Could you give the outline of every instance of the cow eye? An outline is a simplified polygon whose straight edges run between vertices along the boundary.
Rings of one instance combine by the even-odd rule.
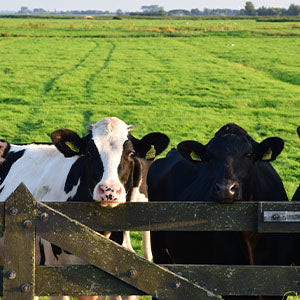
[[[248,159],[252,159],[253,157],[253,153],[248,153],[244,156]]]
[[[131,158],[135,157],[135,152],[132,151],[127,155]]]

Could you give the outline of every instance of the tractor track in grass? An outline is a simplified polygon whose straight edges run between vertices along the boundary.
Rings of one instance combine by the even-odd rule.
[[[42,118],[36,119],[33,117],[39,115],[45,103],[42,100],[41,103],[34,103],[31,107],[31,114],[24,120],[18,125],[18,131],[14,138],[15,142],[20,142],[19,138],[25,130],[25,132],[29,128],[33,131],[41,127],[43,122]],[[98,41],[93,41],[96,45],[86,53],[73,67],[62,72],[48,81],[44,85],[44,95],[47,95],[53,88],[56,82],[63,76],[72,72],[84,64],[87,60],[99,47]],[[100,73],[106,68],[107,68],[113,52],[115,48],[114,44],[106,58],[103,66],[97,72],[90,76],[89,80],[92,80]],[[91,122],[91,118],[93,114],[87,111],[83,111],[83,121],[85,126]]]
[[[63,76],[72,72],[85,63],[85,61],[89,58],[92,53],[96,51],[97,48],[99,48],[99,44],[97,41],[93,41],[96,45],[91,49],[71,68],[60,73],[46,82],[44,85],[44,95],[50,92],[53,88],[56,82]]]
[[[285,84],[289,84],[295,87],[299,87],[299,83],[287,80],[284,80],[280,77],[276,76],[267,70],[239,62],[234,61],[228,58],[223,57],[219,55],[215,54],[208,53],[209,55],[210,56],[221,61],[229,63],[235,66],[240,66],[253,72],[260,72],[264,74],[266,76],[272,79],[280,82]],[[191,43],[177,39],[176,40],[177,43],[184,44],[194,48],[197,48],[197,46]],[[203,51],[207,52],[206,50]]]
[[[107,55],[102,66],[92,74],[91,74],[87,80],[84,85],[85,91],[85,98],[91,99],[93,96],[93,92],[92,87],[93,83],[98,76],[106,69],[107,69],[111,60],[112,56],[115,51],[116,47],[117,47],[115,43],[111,42],[110,42],[112,46]]]
[[[14,138],[15,142],[22,142],[18,140],[21,135],[22,137],[22,133],[30,128],[30,130],[34,130],[39,128],[42,124],[43,123],[42,119],[35,119],[34,116],[39,115],[43,107],[44,103],[42,100],[40,103],[34,103],[32,106],[32,114],[31,114],[21,123],[16,127],[18,127],[18,131]],[[97,41],[93,41],[96,45],[85,54],[73,67],[59,74],[48,81],[44,84],[44,95],[48,94],[53,88],[54,85],[60,78],[66,74],[70,73],[75,70],[80,66],[84,64],[84,63],[90,56],[99,46],[99,44]],[[90,119],[90,116],[86,116],[85,119]]]

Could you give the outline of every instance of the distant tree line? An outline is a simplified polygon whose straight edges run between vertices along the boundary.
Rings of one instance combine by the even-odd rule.
[[[291,4],[288,9],[283,8],[261,7],[256,9],[253,3],[248,0],[245,4],[244,8],[239,10],[235,9],[214,9],[204,8],[204,10],[200,10],[197,8],[189,10],[182,9],[178,9],[167,11],[164,10],[164,8],[157,5],[141,6],[142,12],[136,12],[130,13],[130,15],[149,16],[197,16],[300,16],[300,5]]]
[[[25,7],[21,7],[20,11],[17,12],[20,14],[58,14],[77,15],[108,15],[112,14],[114,15],[117,13],[112,13],[108,11],[92,10],[85,10],[79,11],[81,10],[62,11],[48,11],[42,8],[35,8],[32,10],[31,11],[28,7],[24,6]]]
[[[98,10],[86,10],[82,11],[78,10],[64,11],[53,11],[49,12],[41,8],[36,8],[31,10],[27,7],[22,7],[18,13],[23,14],[60,14],[83,15],[111,15],[124,16],[128,15],[133,16],[300,16],[300,5],[291,4],[288,9],[282,8],[265,7],[263,6],[256,9],[254,5],[251,1],[247,1],[243,9],[238,10],[232,9],[214,9],[204,8],[202,11],[197,8],[189,10],[181,9],[176,9],[168,11],[165,11],[164,8],[158,5],[149,5],[141,7],[142,12],[124,12],[119,9],[115,12],[104,11]]]

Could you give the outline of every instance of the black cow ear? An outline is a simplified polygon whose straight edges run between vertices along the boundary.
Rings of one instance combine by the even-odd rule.
[[[297,133],[300,138],[300,125],[297,129]]]
[[[0,163],[2,163],[5,159],[5,158],[7,155],[9,151],[10,147],[10,145],[7,141],[0,139]]]
[[[144,158],[148,160],[154,160],[156,156],[163,152],[167,147],[170,141],[167,135],[157,132],[152,132],[154,133],[150,133],[145,136],[140,140],[137,139],[131,136],[130,140],[131,140],[133,144],[138,156]]]
[[[182,156],[187,160],[194,164],[196,164],[207,160],[207,155],[205,146],[200,143],[199,142],[190,140],[191,141],[184,141],[178,144],[177,149]]]
[[[271,137],[264,140],[259,144],[257,144],[254,150],[255,160],[272,161],[274,161],[284,148],[284,142],[281,138],[277,137]]]
[[[74,131],[67,129],[60,129],[55,131],[51,134],[51,138],[53,143],[62,154],[66,157],[70,157],[81,154],[81,144],[82,146],[81,138]]]

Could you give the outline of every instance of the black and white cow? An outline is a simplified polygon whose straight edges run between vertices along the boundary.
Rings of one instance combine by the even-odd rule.
[[[149,167],[156,155],[160,154],[168,145],[170,139],[165,135],[157,132],[148,134],[139,140],[133,137],[130,133],[131,126],[117,118],[112,117],[103,119],[91,126],[90,133],[82,138],[72,130],[62,129],[55,131],[51,134],[52,144],[39,144],[13,145],[4,140],[0,140],[0,201],[5,201],[22,181],[38,201],[96,201],[103,205],[113,207],[127,201],[138,201],[142,199],[147,200],[146,183],[145,177]],[[45,251],[45,264],[80,263],[78,259],[74,259],[73,255],[69,255],[57,248],[42,240],[42,246]]]
[[[287,201],[288,199],[281,179],[270,163],[279,155],[284,146],[283,139],[276,137],[270,137],[258,143],[243,129],[235,124],[227,124],[219,130],[206,146],[196,141],[185,141],[179,144],[176,149],[172,149],[165,158],[157,160],[151,165],[148,175],[148,187],[149,201],[204,201],[217,202],[223,205],[228,205],[237,201]],[[162,232],[156,231],[151,233],[151,243],[154,263],[163,264],[175,263],[180,264],[278,264],[287,265],[291,263],[292,255],[289,245],[293,242],[290,237],[278,234],[259,234],[255,232]],[[233,297],[233,299],[249,299],[244,297]],[[223,297],[228,300],[232,297]],[[282,299],[273,297],[269,299]]]

